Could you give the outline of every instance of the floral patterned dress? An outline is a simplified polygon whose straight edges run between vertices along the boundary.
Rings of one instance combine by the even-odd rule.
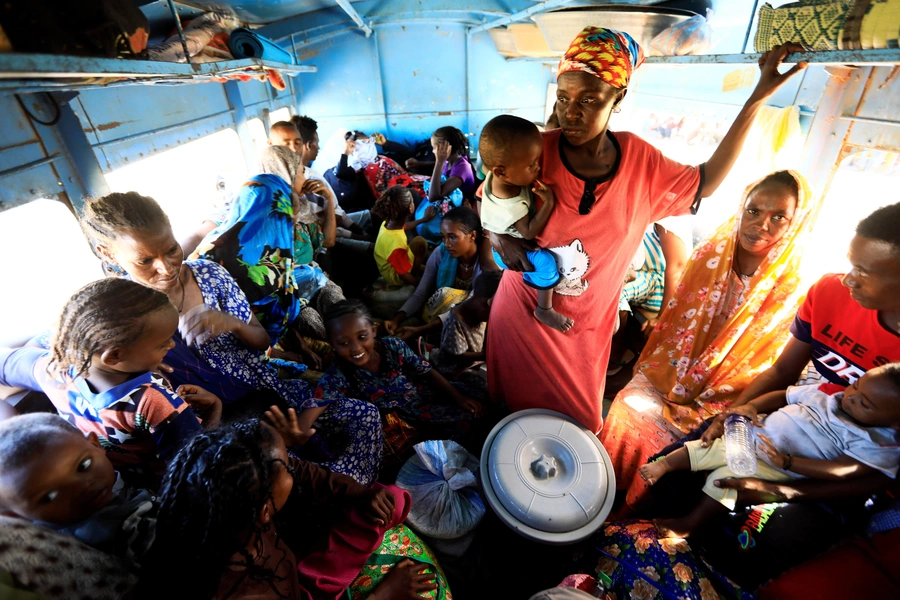
[[[385,337],[380,340],[381,364],[377,373],[344,365],[333,364],[321,379],[310,403],[319,406],[324,406],[348,397],[366,400],[377,406],[383,415],[395,412],[417,428],[430,429],[433,433],[452,438],[469,430],[473,419],[472,415],[456,405],[436,399],[433,390],[415,381],[429,372],[433,367],[414,353],[404,341],[395,337]]]
[[[653,523],[646,521],[607,522],[593,537],[589,549],[576,559],[578,564],[577,570],[591,571],[594,575],[602,571],[614,581],[609,595],[612,600],[749,600],[755,597],[726,578],[718,574],[693,552],[686,540],[661,538]]]
[[[434,575],[439,589],[419,594],[424,598],[433,598],[439,600],[452,600],[453,597],[446,578],[433,553],[425,543],[403,523],[385,532],[382,543],[371,556],[348,590],[348,596],[353,600],[360,600],[368,597],[398,563],[407,558],[423,564],[426,573]]]
[[[330,404],[313,425],[327,446],[326,459],[310,457],[312,461],[334,471],[352,477],[366,486],[376,479],[381,460],[382,436],[378,411],[368,403],[344,398]],[[262,352],[249,349],[235,336],[229,333],[212,338],[197,349],[210,365],[219,371],[257,389],[271,389],[298,411],[318,405],[311,401],[311,390],[305,381],[298,379],[281,379]],[[206,306],[225,312],[245,322],[250,319],[252,312],[247,299],[235,281],[223,267],[211,261],[200,259],[186,262],[199,286]]]

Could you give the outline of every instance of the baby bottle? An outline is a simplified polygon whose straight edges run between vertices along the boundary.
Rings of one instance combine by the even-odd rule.
[[[743,415],[733,414],[727,417],[725,423],[725,451],[728,468],[736,475],[742,477],[748,477],[757,473],[757,460],[751,420]]]

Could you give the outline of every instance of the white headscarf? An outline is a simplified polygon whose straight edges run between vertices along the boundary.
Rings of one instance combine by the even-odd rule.
[[[356,141],[356,145],[348,158],[348,165],[352,168],[357,171],[375,162],[377,158],[377,149],[374,141],[370,138],[363,138]]]
[[[267,146],[260,156],[259,165],[259,172],[263,174],[271,174],[280,177],[286,182],[292,193],[292,200],[295,220],[306,224],[315,223],[317,219],[310,203],[305,194],[298,194],[294,188],[294,183],[298,173],[303,170],[302,158],[299,154],[285,146]]]

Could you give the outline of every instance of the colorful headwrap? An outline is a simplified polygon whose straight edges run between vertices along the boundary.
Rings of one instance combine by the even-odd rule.
[[[599,78],[616,88],[625,88],[632,73],[644,60],[644,52],[638,44],[628,33],[588,25],[572,42],[559,64],[558,75],[571,71],[582,71]]]

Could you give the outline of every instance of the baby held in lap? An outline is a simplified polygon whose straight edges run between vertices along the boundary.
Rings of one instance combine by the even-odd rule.
[[[795,478],[838,479],[858,478],[878,470],[894,479],[900,466],[900,401],[900,363],[892,363],[871,370],[844,390],[830,395],[821,389],[832,385],[792,387],[785,391],[770,392],[729,412],[749,417],[759,429],[756,433],[758,440],[758,471],[754,476],[771,481],[782,481]],[[680,470],[711,471],[703,490],[707,496],[688,516],[677,519],[657,521],[661,532],[671,537],[685,537],[724,508],[733,510],[737,491],[715,487],[715,480],[735,476],[726,465],[724,439],[718,437],[707,448],[701,440],[691,441],[659,460],[643,466],[638,472],[652,485],[668,472]],[[769,413],[763,420],[760,413]]]

